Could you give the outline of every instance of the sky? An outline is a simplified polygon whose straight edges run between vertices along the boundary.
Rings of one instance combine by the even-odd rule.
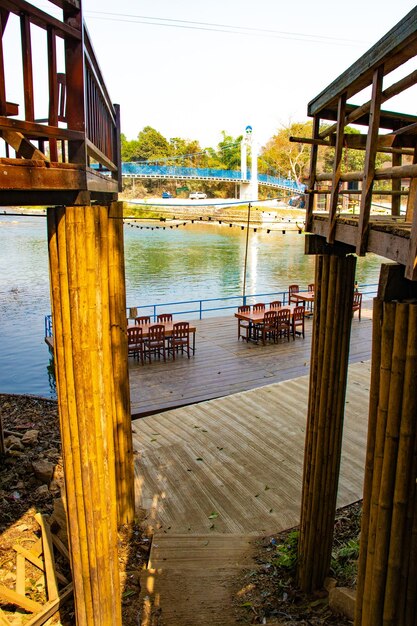
[[[405,0],[350,0],[348,4],[327,0],[255,0],[117,0],[83,0],[84,16],[112,101],[121,105],[122,132],[132,140],[144,126],[152,126],[168,138],[177,137],[199,140],[202,147],[217,146],[223,130],[234,137],[243,133],[246,126],[251,124],[256,141],[263,146],[283,125],[307,119],[307,104],[410,11],[415,4]],[[402,111],[414,106],[409,98]],[[36,0],[41,8],[46,6],[45,0]]]

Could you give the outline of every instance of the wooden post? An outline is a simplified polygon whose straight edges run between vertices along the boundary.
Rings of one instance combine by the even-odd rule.
[[[50,271],[57,389],[64,464],[66,509],[74,586],[77,626],[121,626],[121,606],[117,544],[117,501],[114,436],[114,375],[110,326],[108,218],[109,208],[101,206],[80,206],[48,209],[48,228]]]
[[[344,409],[347,375],[356,257],[346,254],[346,247],[328,246],[330,253],[317,256],[315,281],[316,287],[315,312],[313,326],[312,350],[303,482],[299,548],[298,582],[304,591],[321,588],[329,571],[340,463]]]
[[[355,618],[355,626],[415,626],[417,619],[417,573],[416,569],[417,553],[416,531],[417,527],[417,494],[415,477],[417,472],[417,423],[415,417],[417,413],[417,301],[411,297],[416,287],[404,278],[404,268],[397,265],[382,265],[378,296],[374,301],[373,327],[374,325],[367,458],[365,474],[362,525]]]
[[[113,364],[114,398],[115,402],[114,423],[116,462],[116,485],[118,496],[118,518],[119,524],[132,522],[135,514],[134,481],[133,448],[131,419],[126,321],[126,304],[125,281],[123,235],[123,202],[113,202],[110,208],[109,233],[109,278],[110,300],[110,322]]]

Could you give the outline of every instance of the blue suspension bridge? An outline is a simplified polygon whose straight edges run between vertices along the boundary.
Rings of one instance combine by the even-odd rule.
[[[141,179],[157,179],[218,181],[238,183],[250,183],[252,179],[252,174],[250,170],[246,170],[246,174],[240,170],[226,170],[211,168],[204,168],[186,167],[166,165],[165,166],[136,162],[124,162],[122,165],[122,176],[126,178]],[[257,178],[258,184],[269,187],[284,190],[296,194],[302,194],[305,190],[305,185],[289,179],[258,173]]]

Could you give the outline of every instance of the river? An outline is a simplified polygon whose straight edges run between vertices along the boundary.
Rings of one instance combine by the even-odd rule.
[[[235,226],[194,223],[185,226],[141,228],[136,225],[125,224],[125,250],[127,307],[158,303],[223,297],[242,294],[246,237],[246,232]],[[0,257],[1,261],[0,290],[0,392],[37,395],[54,398],[55,394],[49,351],[44,341],[44,315],[50,312],[46,220],[42,217],[17,217],[0,215]],[[277,232],[258,229],[249,236],[246,294],[288,290],[288,284],[297,283],[304,287],[314,280],[314,257],[304,256],[304,235],[292,232]],[[377,283],[381,259],[373,255],[358,259],[357,280],[361,283]]]

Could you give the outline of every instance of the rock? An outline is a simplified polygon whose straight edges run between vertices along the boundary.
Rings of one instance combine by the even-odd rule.
[[[39,460],[32,463],[32,468],[35,475],[37,479],[43,483],[48,485],[52,479],[53,474],[54,470],[54,464],[43,460]]]
[[[337,585],[337,581],[335,578],[327,577],[324,582],[324,587],[329,593],[330,591],[330,589],[332,589],[336,587]]]
[[[14,450],[23,451],[24,447],[20,439],[14,435],[10,435],[4,439],[5,448],[8,450]]]
[[[335,587],[329,590],[329,606],[334,613],[345,615],[349,619],[354,620],[355,606],[355,599],[356,595],[355,592],[348,588],[344,587]]]
[[[45,484],[42,485],[36,489],[35,494],[36,497],[41,498],[45,497],[49,495],[49,490],[47,485]]]
[[[24,433],[21,440],[23,444],[27,446],[31,445],[35,445],[38,442],[39,430],[31,429],[33,430],[29,430]]]

